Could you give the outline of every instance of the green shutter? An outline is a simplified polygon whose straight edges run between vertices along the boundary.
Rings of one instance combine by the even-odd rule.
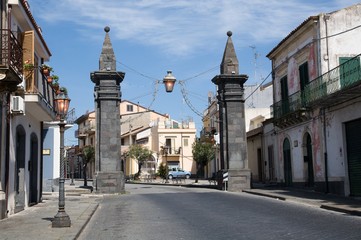
[[[347,123],[346,124],[346,138],[347,152],[348,168],[348,172],[350,184],[350,194],[354,196],[361,196],[361,119]]]
[[[340,70],[340,79],[341,89],[347,87],[351,85],[360,79],[360,60],[358,57],[354,58],[348,57],[341,57],[339,58]]]

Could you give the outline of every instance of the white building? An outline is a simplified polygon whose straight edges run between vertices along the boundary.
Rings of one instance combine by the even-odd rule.
[[[1,57],[1,71],[5,70],[5,84],[8,88],[1,86],[1,123],[0,138],[1,144],[0,163],[0,219],[23,210],[28,207],[41,201],[42,194],[43,136],[44,122],[55,121],[56,113],[54,107],[54,99],[56,94],[51,84],[47,83],[47,77],[42,73],[40,65],[50,60],[51,53],[35,20],[32,15],[27,0],[6,0],[1,2],[1,32],[2,46],[12,46],[3,50]],[[20,79],[20,83],[17,88],[10,88],[8,76],[15,71]]]
[[[153,156],[142,168],[142,174],[155,174],[162,163],[168,163],[168,167],[175,168],[175,167],[190,171],[195,175],[196,171],[193,159],[192,152],[192,145],[196,138],[196,130],[194,121],[186,121],[180,122],[173,120],[166,114],[161,114],[126,100],[121,102],[120,106],[121,116],[121,123],[122,153],[128,151],[129,146],[136,144],[140,144],[146,147],[153,152]],[[125,170],[126,176],[133,175],[138,172],[138,164],[135,159],[126,158]],[[168,145],[169,149],[166,157],[161,148]]]
[[[134,176],[138,171],[138,165],[137,161],[126,156],[126,153],[131,145],[135,144],[139,144],[147,148],[153,152],[152,156],[142,167],[142,173],[146,175],[152,175],[157,173],[160,164],[168,162],[168,167],[178,167],[190,171],[195,175],[196,169],[193,162],[192,151],[192,145],[196,137],[196,130],[194,121],[188,121],[178,122],[172,119],[166,114],[162,114],[135,103],[123,99],[119,105],[121,120],[121,142],[122,164],[122,169],[127,177]],[[81,116],[75,121],[78,125],[78,129],[76,132],[80,151],[86,145],[94,145],[95,143],[96,119],[95,112],[90,112]],[[88,175],[91,179],[94,167],[91,163],[88,167]],[[168,145],[169,151],[166,158],[161,149],[161,148]]]
[[[267,56],[272,61],[273,79],[273,119],[274,129],[270,125],[264,130],[265,144],[264,160],[269,167],[271,162],[273,170],[266,170],[269,179],[274,179],[288,186],[297,186],[308,187],[316,190],[348,195],[361,196],[361,149],[360,145],[361,127],[361,78],[360,61],[361,45],[357,43],[361,36],[361,3],[353,6],[330,13],[309,17],[280,42]]]

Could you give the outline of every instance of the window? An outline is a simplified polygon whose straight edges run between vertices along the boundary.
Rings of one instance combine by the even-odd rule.
[[[360,60],[358,57],[354,58],[350,57],[341,57],[339,58],[340,70],[340,78],[341,88],[347,87],[348,86],[359,80],[360,68]]]
[[[288,90],[287,75],[280,79],[281,91],[281,97],[282,105],[281,107],[282,111],[282,115],[287,114],[289,111],[289,107]]]
[[[309,82],[309,77],[308,66],[308,62],[306,62],[299,66],[300,85],[301,90],[300,88],[300,90],[302,91],[306,88],[305,87]]]
[[[127,105],[127,112],[133,112],[133,105]]]
[[[166,138],[166,144],[165,144],[168,148],[168,153],[171,154],[172,154],[173,150],[174,152],[175,144],[175,139],[173,138]]]
[[[188,147],[189,143],[188,145],[188,140],[186,137],[184,140],[183,138],[183,143],[184,147]]]

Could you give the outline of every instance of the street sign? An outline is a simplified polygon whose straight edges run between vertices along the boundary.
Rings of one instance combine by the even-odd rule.
[[[223,173],[223,180],[224,182],[228,181],[228,172],[224,172],[226,173]]]

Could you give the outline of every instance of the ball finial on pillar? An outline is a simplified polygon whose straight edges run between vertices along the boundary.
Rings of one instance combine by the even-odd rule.
[[[228,37],[231,37],[232,35],[232,31],[228,31],[227,34]]]
[[[104,29],[104,30],[107,34],[110,30],[110,27],[108,26],[107,25]]]

